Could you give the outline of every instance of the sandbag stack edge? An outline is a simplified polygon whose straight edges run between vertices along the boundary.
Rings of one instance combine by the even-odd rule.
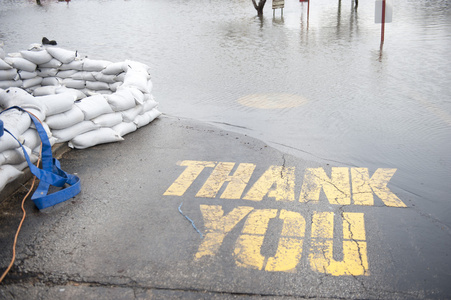
[[[26,50],[15,53],[5,54],[0,41],[0,112],[11,106],[19,106],[34,114],[43,124],[52,145],[56,143],[68,143],[69,147],[83,149],[100,144],[121,141],[125,135],[151,122],[161,114],[152,95],[152,84],[148,66],[137,61],[112,62],[104,60],[96,60],[81,56],[78,52],[51,45],[33,44]],[[40,140],[36,130],[27,114],[17,110],[10,110],[0,114],[0,119],[11,133],[22,142],[33,163],[37,161],[39,156]],[[0,137],[0,192],[9,183],[19,177],[27,166],[23,153],[16,140],[7,133]]]

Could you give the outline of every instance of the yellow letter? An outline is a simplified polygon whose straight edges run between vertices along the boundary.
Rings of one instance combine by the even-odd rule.
[[[370,180],[368,169],[364,168],[351,168],[352,188],[354,204],[359,205],[374,205],[373,192],[383,201],[386,206],[397,207],[406,207],[406,205],[394,194],[387,188],[388,181],[390,180],[396,171],[396,169],[377,169]]]
[[[319,201],[321,187],[323,189],[330,204],[346,205],[350,205],[351,201],[350,191],[349,172],[348,168],[342,167],[331,167],[331,178],[328,177],[323,168],[312,168],[306,169],[300,195],[299,202]]]
[[[300,261],[303,247],[303,240],[300,238],[304,237],[305,229],[305,220],[299,213],[281,209],[279,218],[284,220],[283,227],[276,254],[275,256],[268,258],[265,270],[268,271],[283,271],[287,272],[294,271],[299,261]]]
[[[204,256],[214,256],[218,251],[225,237],[249,212],[254,209],[251,207],[240,206],[234,209],[228,214],[225,216],[221,206],[211,205],[201,205],[200,207],[203,217],[207,233],[201,243],[195,256],[196,260]]]
[[[194,181],[199,175],[205,167],[215,167],[215,162],[207,161],[193,161],[187,160],[182,162],[178,165],[184,166],[188,166],[177,179],[173,183],[166,191],[163,195],[167,195],[182,196]]]
[[[347,275],[359,276],[357,275],[369,275],[367,256],[367,244],[365,240],[364,213],[343,213],[343,261],[336,261],[333,257],[333,212],[323,212],[321,213],[314,213],[312,221],[312,234],[311,249],[309,257],[311,268],[316,271],[336,276]]]
[[[201,189],[197,194],[196,197],[205,197],[214,198],[224,183],[229,180],[229,182],[225,190],[221,196],[221,198],[234,199],[240,199],[243,192],[256,166],[253,164],[240,163],[233,176],[229,176],[229,175],[235,164],[231,162],[219,162]]]
[[[261,249],[268,226],[269,220],[277,216],[277,209],[260,209],[252,212],[247,219],[243,229],[243,233],[236,242],[235,253],[237,266],[239,266],[263,270],[266,261],[265,271],[283,271],[287,272],[294,271],[301,257],[303,242],[302,238],[305,231],[305,219],[298,213],[285,210],[281,210],[279,218],[284,220],[283,226],[277,249],[275,256],[266,259],[261,253]]]
[[[266,194],[268,194],[268,197],[272,197],[279,201],[294,201],[295,175],[295,167],[270,166],[251,188],[247,194],[245,195],[244,200],[261,201]],[[269,190],[274,186],[272,185],[276,185],[275,189]]]

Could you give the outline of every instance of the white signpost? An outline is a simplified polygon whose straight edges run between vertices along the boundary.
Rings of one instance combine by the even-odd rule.
[[[279,9],[279,8],[281,9],[281,13],[283,16],[284,0],[274,0],[272,1],[273,17],[275,14],[275,9]]]
[[[384,42],[385,23],[389,23],[392,22],[392,9],[390,5],[388,5],[386,0],[376,0],[375,5],[375,23],[381,23],[381,49]]]
[[[391,23],[392,21],[392,7],[386,1],[380,0],[376,0],[375,5],[375,23],[380,24],[378,23],[383,23],[382,19],[383,17],[383,2],[385,2],[385,23]]]

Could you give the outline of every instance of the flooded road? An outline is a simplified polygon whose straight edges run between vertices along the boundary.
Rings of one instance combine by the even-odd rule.
[[[422,199],[417,204],[450,226],[449,184],[451,180],[451,75],[451,58],[449,51],[451,44],[451,6],[448,1],[401,0],[393,3],[393,22],[386,25],[385,44],[380,50],[380,25],[374,23],[374,2],[362,2],[356,11],[352,7],[352,1],[318,0],[311,4],[309,17],[307,21],[307,4],[287,0],[282,18],[279,10],[273,18],[270,2],[266,5],[263,18],[259,18],[249,1],[93,1],[81,0],[66,2],[43,1],[41,7],[30,1],[24,3],[8,0],[2,0],[0,10],[0,39],[4,40],[6,53],[21,50],[45,36],[58,41],[61,46],[87,54],[91,57],[116,61],[130,59],[141,61],[151,66],[154,85],[154,94],[166,114],[206,121],[262,140],[293,154],[329,162],[334,165],[364,166],[374,170],[379,167],[398,168],[398,173],[393,180],[397,187],[412,193],[412,197]],[[443,204],[436,212],[435,203]]]
[[[385,41],[382,51],[380,45],[380,24],[374,23],[374,2],[362,2],[356,11],[352,6],[352,1],[315,0],[311,5],[307,21],[307,3],[286,1],[283,17],[278,10],[273,18],[271,3],[266,4],[263,18],[258,18],[250,1],[143,1],[95,1],[81,0],[66,2],[42,1],[42,7],[31,1],[22,3],[9,0],[2,0],[0,8],[0,39],[4,40],[6,53],[21,50],[45,36],[57,40],[62,47],[74,49],[91,57],[116,61],[128,59],[141,61],[151,66],[155,95],[164,113],[204,121],[257,138],[294,155],[345,166],[364,166],[373,171],[380,167],[397,168],[397,173],[392,182],[397,188],[410,192],[416,205],[450,228],[451,222],[447,217],[451,212],[449,197],[451,177],[451,74],[451,58],[449,51],[451,44],[451,6],[448,1],[399,0],[393,3],[393,22],[386,25]]]
[[[435,266],[450,266],[450,257],[443,252],[451,234],[451,202],[449,198],[451,177],[451,54],[451,5],[449,1],[393,0],[393,22],[385,25],[385,43],[381,49],[381,25],[374,22],[374,1],[360,1],[358,9],[353,9],[351,0],[312,0],[307,20],[307,3],[286,0],[282,18],[280,11],[272,12],[270,0],[266,5],[263,17],[258,18],[250,0],[209,1],[151,0],[111,1],[73,0],[68,3],[42,0],[41,7],[33,1],[0,0],[0,40],[5,41],[5,52],[15,52],[41,40],[43,36],[56,40],[62,48],[75,49],[91,58],[118,61],[129,59],[140,61],[152,66],[153,92],[162,112],[168,115],[199,120],[258,139],[294,156],[336,167],[367,167],[371,174],[379,168],[398,169],[390,182],[390,188],[394,193],[403,195],[402,201],[411,209],[401,222],[417,234],[407,237],[410,246],[417,249],[427,243],[422,253],[421,270],[428,268],[436,249],[444,261],[434,261]],[[400,217],[395,212],[388,214],[380,212],[377,223],[387,232],[391,232],[390,221]],[[440,279],[443,287],[450,272],[442,269]],[[411,225],[418,216],[428,227]],[[414,274],[420,267],[405,268],[405,275]],[[441,239],[445,240],[443,248],[435,249]],[[400,259],[397,266],[406,267]],[[423,283],[417,278],[419,287]]]

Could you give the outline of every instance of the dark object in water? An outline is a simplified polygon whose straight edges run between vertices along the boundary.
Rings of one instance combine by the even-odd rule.
[[[57,42],[54,40],[50,40],[45,37],[43,37],[42,40],[42,44],[45,45],[57,45]]]

